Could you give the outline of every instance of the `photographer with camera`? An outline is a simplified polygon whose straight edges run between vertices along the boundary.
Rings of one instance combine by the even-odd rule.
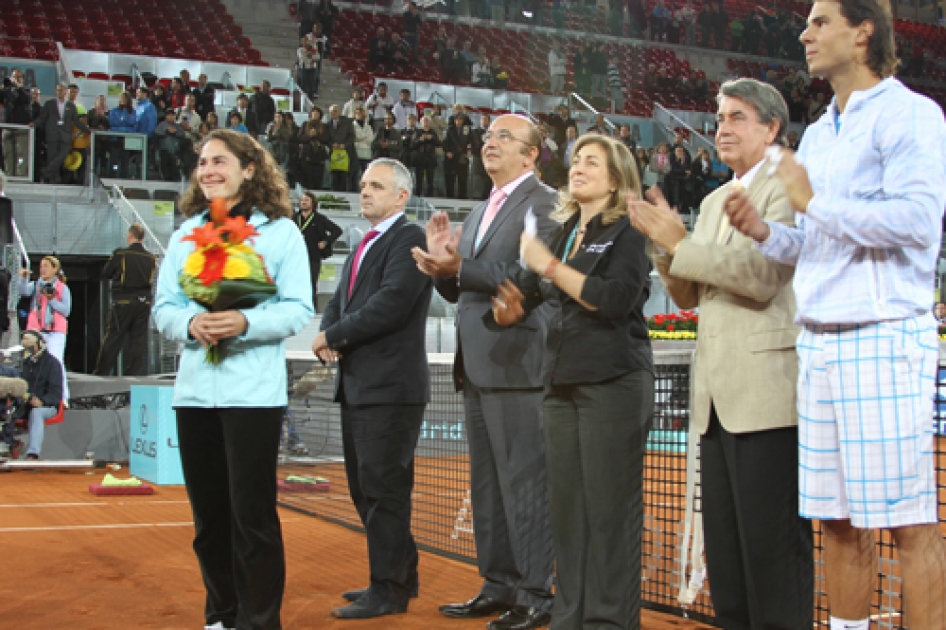
[[[40,276],[38,280],[29,281],[30,269],[20,270],[19,291],[21,296],[32,296],[26,329],[41,332],[49,353],[60,362],[62,400],[68,402],[68,383],[63,358],[68,326],[68,317],[71,312],[71,293],[66,284],[66,279],[58,259],[52,256],[46,256],[41,260],[39,270]]]
[[[22,417],[28,417],[29,441],[26,458],[30,460],[38,460],[41,452],[45,429],[45,421],[57,415],[59,404],[66,398],[63,394],[65,381],[61,363],[51,352],[43,333],[37,330],[31,329],[22,333],[21,344],[24,348],[24,359],[22,369],[22,378],[27,382],[27,393],[26,404],[21,409]]]
[[[5,113],[5,122],[11,124],[18,124],[27,125],[32,121],[30,91],[24,84],[24,72],[20,69],[14,67],[10,77],[3,80],[3,88],[0,92],[0,105]],[[24,176],[28,173],[29,162],[28,149],[29,135],[27,130],[5,129],[2,134],[3,138],[3,153],[4,159],[3,168],[9,176]]]

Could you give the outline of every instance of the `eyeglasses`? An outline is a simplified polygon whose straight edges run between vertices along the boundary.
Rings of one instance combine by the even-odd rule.
[[[493,138],[495,138],[502,143],[508,143],[512,141],[517,141],[527,145],[528,146],[533,146],[531,143],[516,137],[512,133],[507,130],[498,130],[497,132],[487,131],[484,133],[482,138],[484,142],[487,142]]]

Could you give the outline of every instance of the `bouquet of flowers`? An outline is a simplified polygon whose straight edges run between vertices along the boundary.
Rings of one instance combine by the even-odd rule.
[[[248,225],[244,217],[229,218],[224,199],[216,198],[211,201],[211,222],[197,227],[182,240],[195,242],[195,250],[185,260],[179,281],[185,295],[204,306],[212,312],[253,307],[269,299],[277,293],[277,288],[267,271],[262,257],[248,244],[258,233],[252,225]],[[206,349],[205,361],[217,366],[224,358],[224,341],[211,346]]]
[[[694,311],[681,311],[680,313],[658,314],[647,319],[650,338],[664,340],[693,340],[697,338],[698,316]]]

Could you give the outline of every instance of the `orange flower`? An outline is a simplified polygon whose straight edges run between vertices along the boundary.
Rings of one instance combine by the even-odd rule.
[[[210,286],[222,280],[224,270],[228,256],[226,249],[222,247],[215,246],[209,248],[204,252],[205,258],[205,265],[199,276],[198,276],[204,286]]]
[[[246,219],[241,216],[233,218],[227,218],[219,231],[228,235],[227,239],[229,244],[239,244],[252,237],[259,235],[254,226],[247,224]]]
[[[214,224],[210,223],[206,223],[201,226],[195,227],[191,234],[183,238],[182,241],[191,241],[195,242],[197,248],[202,248],[210,245],[221,244],[223,243],[221,236]]]
[[[226,206],[226,200],[220,197],[214,197],[210,203],[210,214],[213,224],[218,226],[223,224],[227,218],[229,212]]]

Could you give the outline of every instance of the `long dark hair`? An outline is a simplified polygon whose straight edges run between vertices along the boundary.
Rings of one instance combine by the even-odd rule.
[[[896,51],[893,20],[889,0],[837,0],[840,7],[840,13],[853,28],[859,26],[865,21],[871,21],[874,27],[873,33],[869,37],[866,62],[867,66],[879,77],[883,79],[894,75],[899,62]]]
[[[269,152],[264,149],[253,137],[245,133],[224,129],[214,129],[199,144],[198,155],[209,141],[218,140],[224,143],[229,151],[239,160],[241,168],[246,168],[253,163],[256,168],[253,178],[244,180],[240,189],[242,202],[256,208],[272,219],[292,216],[292,209],[289,196],[289,189],[284,175]],[[198,168],[192,173],[188,187],[182,198],[181,209],[185,216],[189,217],[202,212],[209,207],[209,201],[205,196],[199,184]]]

